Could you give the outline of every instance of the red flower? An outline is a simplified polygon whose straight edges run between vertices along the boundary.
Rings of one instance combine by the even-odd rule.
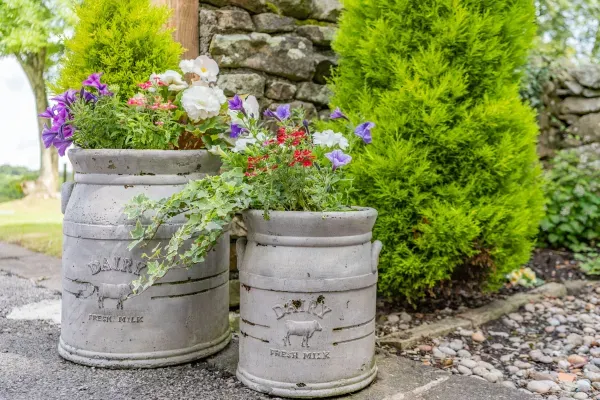
[[[287,135],[284,127],[282,127],[278,129],[277,134],[277,143],[281,145],[282,144],[284,144],[288,136]]]
[[[294,166],[297,163],[301,164],[305,167],[309,167],[313,165],[313,160],[316,158],[314,154],[312,154],[311,150],[295,150],[293,156],[293,160],[290,164],[290,166]]]

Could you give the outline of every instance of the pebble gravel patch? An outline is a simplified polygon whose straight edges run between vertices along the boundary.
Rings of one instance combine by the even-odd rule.
[[[456,373],[514,388],[549,400],[592,399],[600,400],[600,289],[589,286],[578,295],[561,298],[545,298],[539,302],[527,304],[517,312],[506,315],[499,320],[485,325],[478,330],[458,330],[446,337],[425,342],[412,350],[402,351],[400,355]]]

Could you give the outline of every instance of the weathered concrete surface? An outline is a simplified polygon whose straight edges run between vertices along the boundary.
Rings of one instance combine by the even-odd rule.
[[[5,271],[23,278],[29,279],[41,286],[57,292],[61,292],[61,260],[57,258],[52,257],[42,254],[33,252],[16,245],[0,242],[0,271]]]

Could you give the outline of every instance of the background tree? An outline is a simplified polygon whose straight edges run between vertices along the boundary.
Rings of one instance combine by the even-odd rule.
[[[341,58],[334,82],[334,105],[349,113],[354,122],[364,119],[376,122],[372,143],[349,164],[355,178],[356,204],[375,207],[380,212],[373,236],[385,242],[380,261],[380,289],[385,295],[416,298],[441,285],[459,281],[462,290],[470,283],[496,287],[504,281],[507,273],[528,261],[543,212],[543,201],[536,147],[537,127],[532,109],[521,102],[518,95],[519,73],[535,35],[535,8],[532,0],[343,0],[344,8],[334,46]]]
[[[0,0],[0,56],[15,56],[25,72],[35,97],[37,115],[42,112],[48,107],[46,80],[49,69],[56,64],[63,49],[60,37],[72,22],[72,17],[69,0]],[[55,194],[58,188],[58,155],[54,148],[46,149],[41,140],[41,133],[45,120],[38,117],[40,151],[41,155],[40,173],[35,186],[37,192],[45,194]]]
[[[554,58],[564,57],[596,61],[600,60],[600,2],[596,0],[535,0],[538,28],[538,35],[535,53]]]

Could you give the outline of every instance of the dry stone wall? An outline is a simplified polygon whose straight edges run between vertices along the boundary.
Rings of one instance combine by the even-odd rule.
[[[585,65],[582,66],[554,71],[550,80],[545,85],[542,101],[544,105],[539,118],[540,128],[539,153],[542,158],[551,158],[558,149],[575,148],[583,152],[591,151],[598,152],[600,143],[600,65]]]
[[[235,94],[250,94],[257,97],[262,107],[276,108],[279,104],[290,103],[294,107],[302,107],[306,109],[308,116],[327,115],[327,106],[331,93],[325,84],[337,62],[337,57],[330,47],[336,28],[336,22],[342,8],[338,0],[201,0],[199,17],[200,53],[209,55],[216,60],[222,70],[218,83],[228,96]]]

